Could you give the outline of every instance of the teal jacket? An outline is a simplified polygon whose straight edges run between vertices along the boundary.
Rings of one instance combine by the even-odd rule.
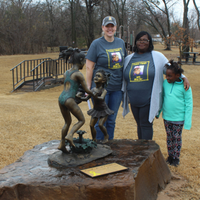
[[[166,79],[163,83],[163,98],[162,115],[163,119],[170,121],[184,121],[184,129],[190,129],[192,124],[192,120],[193,102],[192,91],[191,86],[186,92],[184,88],[183,80],[181,78],[181,82],[168,83]]]

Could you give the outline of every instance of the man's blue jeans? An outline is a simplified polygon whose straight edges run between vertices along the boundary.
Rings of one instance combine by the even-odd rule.
[[[107,120],[104,125],[106,127],[108,135],[109,135],[109,140],[112,140],[114,137],[115,123],[117,115],[122,98],[122,91],[107,91],[106,98],[105,96],[105,101],[109,108],[114,111],[114,114],[108,116]],[[95,126],[96,132],[97,132],[96,137],[97,140],[102,140],[104,139],[104,135],[103,134],[98,126],[98,121]]]

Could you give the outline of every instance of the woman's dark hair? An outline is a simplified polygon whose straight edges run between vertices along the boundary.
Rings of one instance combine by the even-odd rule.
[[[181,75],[184,71],[178,63],[173,61],[174,60],[170,60],[169,63],[168,63],[165,65],[166,69],[170,69],[171,70],[176,74],[180,74]]]
[[[134,52],[138,52],[138,51],[136,43],[138,39],[139,40],[142,36],[147,35],[149,40],[149,46],[147,51],[150,52],[154,49],[153,43],[151,35],[147,32],[145,31],[141,31],[141,32],[137,34],[135,40],[133,50]]]
[[[101,73],[102,74],[104,79],[105,79],[105,83],[103,83],[103,86],[102,84],[103,88],[107,86],[108,84],[108,82],[110,78],[111,74],[110,73],[106,73],[103,69],[100,69],[96,71],[95,76],[97,72],[98,73]]]

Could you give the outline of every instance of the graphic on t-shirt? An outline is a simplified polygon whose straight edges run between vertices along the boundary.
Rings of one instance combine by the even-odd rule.
[[[133,70],[134,75],[143,75],[144,65],[138,65],[134,67],[134,72]]]
[[[149,65],[150,61],[139,61],[141,62],[132,63],[129,73],[129,76],[130,82],[136,82],[149,81]]]
[[[122,59],[121,56],[120,52],[114,52],[116,53],[111,53],[112,57],[112,62],[121,62]]]
[[[111,69],[117,69],[122,68],[123,64],[124,54],[122,50],[122,48],[118,48],[114,49],[106,49],[106,50],[108,57],[108,68]]]

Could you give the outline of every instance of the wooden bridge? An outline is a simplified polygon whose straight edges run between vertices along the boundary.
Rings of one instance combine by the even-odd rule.
[[[29,60],[25,60],[20,63],[10,70],[11,72],[12,70],[12,76],[13,88],[12,92],[17,90],[19,89],[23,91],[36,91],[47,88],[52,87],[63,82],[63,75],[65,71],[69,69],[70,65],[64,61],[66,60],[60,59],[43,58],[41,59]]]

